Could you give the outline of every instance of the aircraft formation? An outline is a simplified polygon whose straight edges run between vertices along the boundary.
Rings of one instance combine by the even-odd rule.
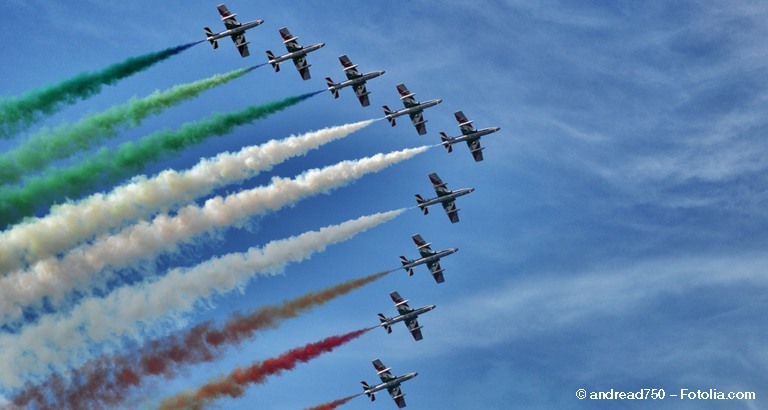
[[[393,111],[387,105],[383,105],[384,117],[393,128],[396,124],[396,118],[408,115],[419,136],[427,134],[426,121],[422,112],[441,103],[442,99],[433,99],[422,102],[416,100],[413,93],[402,82],[395,87],[405,108]],[[339,90],[351,86],[362,107],[370,106],[369,93],[365,87],[367,82],[386,73],[382,70],[361,74],[346,54],[338,57],[348,80],[336,84],[330,77],[325,77],[327,89],[335,98],[339,98]],[[435,198],[424,199],[421,195],[416,194],[417,207],[427,216],[429,206],[441,204],[451,223],[459,222],[458,209],[455,202],[457,198],[472,193],[475,188],[450,189],[435,172],[428,175],[436,194]],[[480,141],[482,137],[499,131],[500,127],[490,127],[476,130],[462,111],[456,111],[454,115],[462,135],[451,137],[440,131],[441,143],[451,154],[454,144],[465,142],[476,163],[484,160]],[[311,78],[306,55],[323,47],[324,42],[302,47],[288,29],[284,27],[279,30],[288,53],[277,57],[267,49],[268,62],[278,72],[280,62],[292,60],[304,81]],[[412,277],[416,266],[425,264],[438,284],[445,281],[440,263],[441,258],[457,252],[458,247],[435,252],[419,233],[412,236],[421,257],[412,261],[400,255],[402,267]],[[408,302],[396,291],[390,293],[399,315],[389,318],[379,313],[380,325],[390,334],[395,323],[404,322],[415,341],[422,340],[421,327],[417,320],[418,316],[434,309],[435,304],[414,309],[408,306]],[[377,391],[387,390],[399,408],[406,407],[404,396],[400,388],[400,384],[415,377],[419,373],[410,373],[395,377],[380,359],[374,359],[373,364],[382,383],[372,386],[363,381],[362,385],[365,394],[373,401]],[[216,39],[230,35],[243,58],[249,55],[244,35],[245,31],[261,24],[262,19],[241,24],[235,20],[235,14],[230,13],[225,4],[220,4],[218,9],[227,30],[216,35],[205,27],[206,39],[217,49]]]

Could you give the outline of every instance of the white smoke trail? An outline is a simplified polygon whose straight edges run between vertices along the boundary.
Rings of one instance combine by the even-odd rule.
[[[166,170],[151,178],[141,176],[107,194],[97,193],[79,201],[54,206],[47,217],[31,219],[14,226],[0,234],[0,273],[6,273],[67,250],[86,240],[120,227],[129,222],[172,209],[179,205],[210,193],[213,189],[248,179],[292,157],[302,155],[327,143],[344,137],[371,124],[375,120],[368,120],[319,130],[280,140],[273,140],[258,146],[249,146],[236,153],[223,153],[213,158],[200,161],[196,166],[186,171]]]
[[[428,150],[428,145],[350,161],[345,161],[320,169],[312,169],[292,179],[274,177],[269,185],[242,191],[224,198],[220,196],[208,200],[203,206],[191,205],[181,208],[175,216],[160,215],[150,222],[143,221],[128,227],[113,235],[101,238],[92,243],[78,247],[68,253],[61,259],[51,257],[34,264],[30,270],[5,277],[0,280],[0,317],[6,323],[21,318],[22,307],[40,307],[44,300],[55,309],[60,309],[70,303],[67,299],[75,289],[86,295],[96,289],[100,289],[114,276],[112,270],[136,264],[153,257],[159,253],[175,250],[179,244],[191,241],[195,235],[227,227],[253,216],[276,210],[312,195],[324,193],[347,184],[367,174],[375,172]]]
[[[302,261],[336,243],[350,239],[356,235],[399,216],[406,210],[401,209],[362,217],[285,239],[272,241],[261,248],[254,247],[243,253],[235,253],[212,259],[189,269],[175,269],[155,280],[120,289],[103,298],[88,298],[66,315],[60,314],[45,316],[37,324],[25,328],[17,335],[0,335],[0,383],[7,388],[17,388],[27,381],[34,381],[52,372],[61,372],[67,368],[80,365],[90,358],[110,349],[119,348],[128,336],[140,341],[145,337],[167,334],[180,323],[169,319],[182,317],[215,294],[222,294],[243,286],[257,274],[277,274],[289,263]]]

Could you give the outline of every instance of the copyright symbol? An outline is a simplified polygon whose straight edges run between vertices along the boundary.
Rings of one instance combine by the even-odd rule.
[[[576,392],[576,397],[580,400],[582,400],[586,398],[587,397],[587,393],[585,389],[581,388],[583,389],[578,389]]]

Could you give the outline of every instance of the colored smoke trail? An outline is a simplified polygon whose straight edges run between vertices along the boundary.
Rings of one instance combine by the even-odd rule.
[[[276,211],[310,196],[342,187],[364,176],[410,158],[429,149],[425,146],[372,156],[352,161],[345,161],[320,169],[309,170],[294,178],[273,178],[270,185],[234,193],[226,197],[218,196],[208,200],[202,207],[195,204],[181,208],[175,215],[162,214],[150,221],[142,221],[110,236],[101,237],[95,241],[73,249],[61,258],[49,257],[35,264],[28,270],[0,278],[0,320],[6,323],[23,318],[22,307],[41,308],[45,302],[46,309],[65,310],[71,303],[71,292],[77,290],[80,297],[106,291],[107,283],[117,277],[115,269],[138,264],[163,252],[177,251],[179,245],[192,242],[203,233],[212,234],[255,216]]]
[[[20,96],[0,99],[0,138],[7,139],[28,127],[43,117],[57,112],[66,105],[70,105],[99,93],[104,85],[111,85],[120,80],[142,71],[199,43],[194,42],[130,58],[99,71],[82,73],[59,83],[28,92]]]
[[[256,275],[273,275],[281,272],[287,264],[300,262],[336,243],[348,240],[359,234],[391,220],[404,213],[406,208],[362,217],[283,239],[274,240],[261,247],[253,247],[242,253],[233,253],[211,259],[191,268],[177,268],[154,280],[120,288],[104,297],[86,299],[66,314],[52,314],[41,317],[38,323],[26,326],[17,334],[0,334],[0,379],[0,383],[7,388],[21,387],[25,381],[33,382],[53,372],[64,372],[69,368],[73,368],[106,351],[121,348],[129,338],[139,341],[149,337],[167,334],[180,325],[188,313],[200,307],[211,298],[243,287]]]
[[[168,90],[155,92],[144,98],[134,98],[123,104],[114,106],[103,112],[86,117],[76,123],[63,125],[52,130],[44,129],[25,140],[22,145],[0,156],[0,183],[15,183],[31,172],[41,169],[55,160],[65,158],[81,150],[86,150],[107,139],[116,137],[121,129],[140,125],[143,120],[151,115],[159,114],[166,109],[179,104],[212,88],[225,84],[250,72],[254,68],[243,68],[190,83],[175,86]]]
[[[161,160],[188,147],[198,144],[213,136],[222,136],[231,132],[233,128],[263,118],[297,104],[317,94],[316,92],[255,106],[251,106],[241,111],[223,114],[215,114],[208,119],[184,124],[180,129],[159,131],[134,142],[123,143],[115,149],[103,149],[77,164],[64,168],[49,168],[43,175],[26,179],[21,187],[0,187],[0,226],[16,222],[22,217],[31,215],[40,207],[68,197],[78,197],[102,183],[112,183],[140,172],[147,164]]]
[[[14,404],[20,407],[34,406],[57,408],[109,408],[121,403],[130,389],[141,384],[147,376],[162,375],[168,379],[173,377],[186,366],[216,360],[227,346],[235,345],[253,337],[256,331],[276,327],[283,321],[307,312],[328,302],[375,281],[393,271],[384,271],[361,278],[351,280],[274,305],[268,305],[246,314],[234,314],[223,326],[214,327],[210,321],[199,324],[180,335],[173,335],[147,343],[139,352],[128,356],[104,357],[90,361],[78,369],[70,372],[70,383],[65,383],[59,375],[52,376],[39,385],[27,387],[13,397]]]
[[[304,363],[347,343],[373,328],[366,328],[341,335],[332,336],[317,342],[312,343],[288,351],[274,358],[267,359],[262,362],[257,362],[246,368],[237,368],[226,377],[208,383],[197,388],[194,392],[186,393],[181,393],[166,399],[161,402],[160,408],[164,410],[177,409],[200,409],[217,398],[228,397],[236,398],[242,396],[249,384],[260,384],[266,382],[267,377],[280,374],[285,371],[293,370],[297,364]]]
[[[362,393],[350,396],[312,407],[306,408],[303,410],[332,410],[344,404],[361,395]]]
[[[373,119],[323,129],[268,142],[257,146],[248,146],[235,153],[226,152],[209,159],[203,159],[191,169],[184,171],[166,170],[151,178],[135,177],[127,184],[114,188],[111,192],[94,194],[82,200],[54,206],[48,216],[41,218],[30,218],[0,234],[0,272],[4,273],[70,249],[83,241],[121,227],[131,221],[148,218],[156,213],[165,212],[205,195],[217,188],[246,180],[292,157],[302,155],[325,144],[345,137],[371,124]]]

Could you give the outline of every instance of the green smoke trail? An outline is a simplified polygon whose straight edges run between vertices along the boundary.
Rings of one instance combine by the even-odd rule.
[[[15,183],[32,171],[41,169],[54,160],[68,157],[79,150],[85,150],[106,139],[116,137],[120,129],[137,126],[148,116],[159,113],[168,108],[194,97],[211,88],[222,85],[251,71],[252,67],[217,75],[188,84],[178,85],[166,91],[157,91],[144,98],[134,98],[123,104],[115,106],[103,112],[85,118],[73,124],[64,125],[52,130],[45,129],[31,137],[16,149],[0,156],[0,183]]]
[[[234,127],[252,122],[287,108],[322,92],[318,91],[256,106],[251,106],[241,111],[223,114],[218,113],[205,120],[187,123],[177,130],[165,130],[156,132],[137,141],[124,143],[114,149],[102,149],[81,162],[65,168],[51,168],[42,175],[26,179],[22,187],[0,187],[0,226],[14,223],[23,217],[31,215],[42,206],[64,198],[81,196],[102,183],[113,183],[141,171],[146,164],[160,160],[187,147],[200,143],[213,136],[220,136],[229,133]]]
[[[122,62],[114,64],[102,70],[94,72],[85,72],[56,84],[50,85],[27,93],[17,97],[6,98],[0,102],[0,138],[7,139],[26,128],[41,118],[59,111],[65,105],[69,105],[99,93],[103,85],[111,85],[122,79],[146,69],[199,43],[195,42],[159,51],[129,58]]]

